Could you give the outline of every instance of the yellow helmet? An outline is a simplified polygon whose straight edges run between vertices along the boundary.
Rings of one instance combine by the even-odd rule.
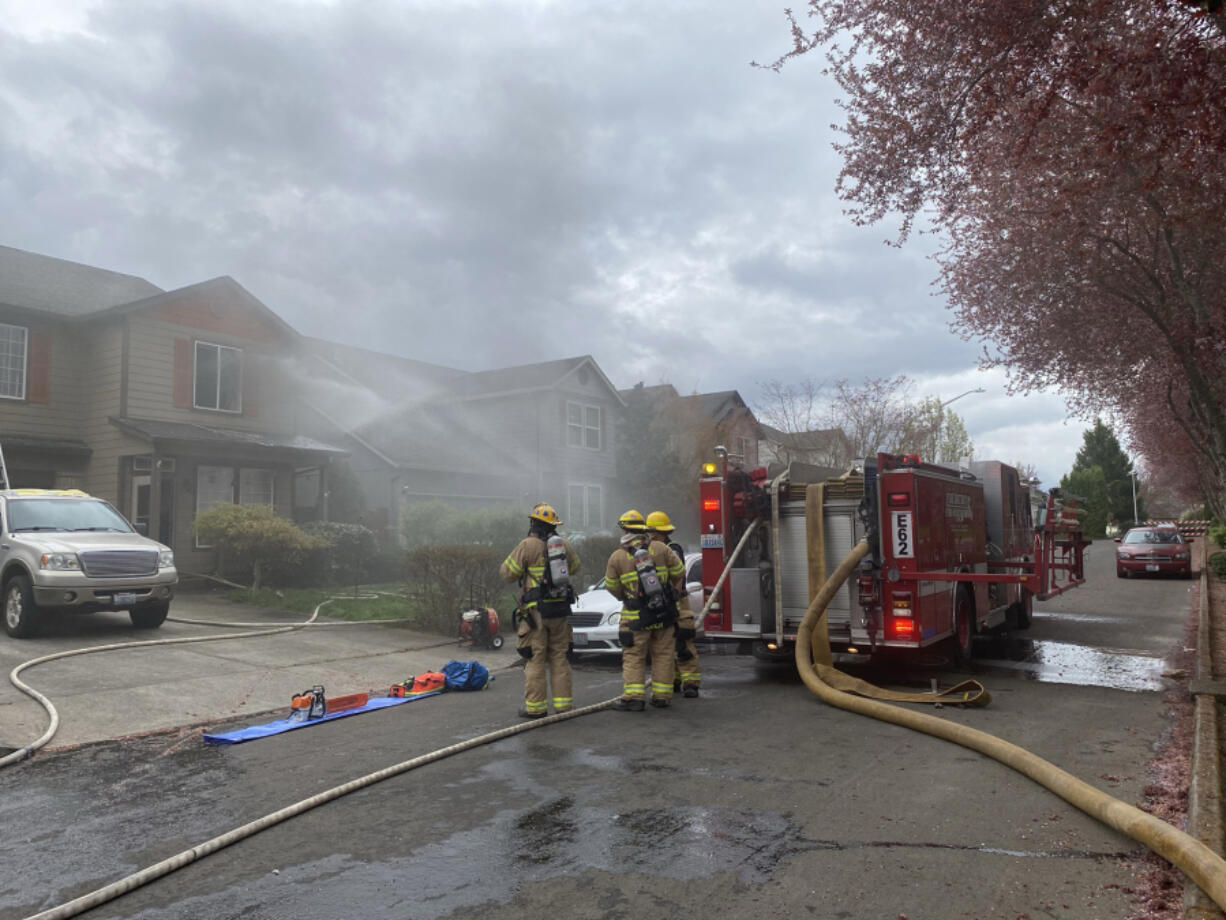
[[[666,513],[658,510],[650,513],[646,519],[646,529],[650,531],[665,533],[670,533],[675,529]]]
[[[529,517],[553,527],[557,527],[562,523],[556,511],[551,505],[542,502],[535,505],[530,513]]]
[[[636,510],[632,509],[624,512],[618,520],[619,527],[625,531],[642,533],[646,528],[646,523],[642,514]]]

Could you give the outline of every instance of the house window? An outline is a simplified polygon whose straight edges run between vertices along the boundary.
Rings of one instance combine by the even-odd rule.
[[[24,399],[26,395],[25,388],[27,357],[28,333],[27,328],[0,323],[0,398]]]
[[[241,413],[241,367],[242,351],[236,348],[197,341],[195,347],[194,407],[199,408]]]
[[[236,468],[225,466],[208,466],[202,465],[197,468],[196,515],[201,514],[220,504],[227,503],[236,503],[240,505],[272,505],[275,474],[272,470],[253,468]],[[200,543],[197,539],[196,548],[207,548],[208,544]]]
[[[568,488],[568,498],[567,515],[565,522],[569,530],[590,533],[602,530],[604,526],[602,494],[602,487],[598,485],[572,484]]]
[[[567,402],[567,444],[571,447],[580,447],[595,450],[601,450],[601,407],[571,402]]]

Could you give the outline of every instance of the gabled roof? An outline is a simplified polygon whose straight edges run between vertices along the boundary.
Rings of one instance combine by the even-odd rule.
[[[469,376],[469,372],[412,359],[306,336],[303,342],[309,356],[334,374],[387,397],[395,397],[396,403],[405,403],[429,397],[451,382]]]
[[[787,432],[765,424],[761,424],[763,438],[789,448],[799,450],[823,450],[841,441],[846,441],[846,436],[840,428],[816,429],[799,432]]]
[[[91,317],[119,315],[142,310],[173,310],[181,306],[194,307],[202,302],[227,303],[246,311],[252,316],[261,319],[282,333],[296,340],[301,338],[300,334],[277,314],[230,276],[220,276],[215,278],[169,291],[162,291],[140,299],[120,304],[92,313]]]
[[[141,278],[0,245],[0,304],[72,317],[86,316],[112,307],[158,294],[162,289]]]
[[[709,416],[717,423],[724,421],[727,416],[738,409],[742,409],[752,414],[747,405],[736,390],[709,393],[695,394],[684,398],[695,402],[703,413]]]
[[[456,472],[507,475],[523,474],[530,466],[513,455],[514,445],[496,444],[486,438],[483,431],[466,419],[464,407],[458,404],[440,405],[420,405],[411,406],[362,426],[353,434],[396,467],[410,469],[445,470]]]
[[[575,377],[581,378],[584,371],[596,374],[618,404],[625,405],[618,391],[607,378],[591,356],[583,355],[559,360],[472,373],[449,382],[448,388],[452,399],[460,401],[494,396],[524,393],[551,389],[562,385],[568,378]],[[447,397],[440,397],[440,401],[447,401]]]

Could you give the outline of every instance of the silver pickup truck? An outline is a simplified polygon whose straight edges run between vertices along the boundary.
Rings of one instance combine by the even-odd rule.
[[[34,634],[41,612],[51,609],[85,612],[100,610],[126,610],[136,628],[155,629],[165,621],[178,579],[171,548],[138,534],[112,505],[78,490],[0,489],[0,578],[4,608],[4,628],[9,636],[20,638]]]

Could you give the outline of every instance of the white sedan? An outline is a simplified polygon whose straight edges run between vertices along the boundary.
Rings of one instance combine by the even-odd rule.
[[[618,639],[618,627],[622,603],[598,584],[579,596],[573,606],[569,621],[572,627],[574,653],[611,654],[620,655],[622,648]],[[701,553],[688,553],[685,558],[685,579],[691,610],[697,615],[701,610],[704,601],[701,577]],[[697,631],[702,634],[701,623]]]

